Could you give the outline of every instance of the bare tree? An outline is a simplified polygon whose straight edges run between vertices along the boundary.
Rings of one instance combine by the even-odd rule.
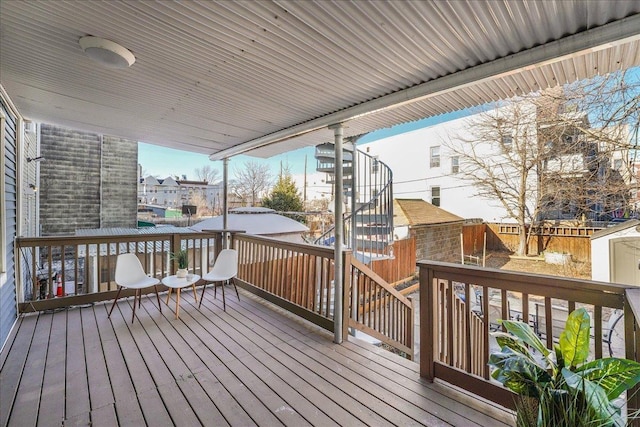
[[[477,196],[487,199],[488,203],[494,203],[503,207],[509,217],[515,220],[520,226],[519,254],[526,254],[527,243],[526,226],[537,214],[538,201],[537,184],[537,168],[541,161],[535,129],[535,107],[524,99],[473,116],[468,123],[468,134],[452,136],[445,144],[452,155],[459,157],[460,167],[459,172],[463,178],[472,182]]]
[[[200,168],[196,168],[194,171],[197,180],[204,181],[210,184],[216,183],[219,179],[219,170],[215,169],[210,165],[205,165]]]
[[[446,145],[453,156],[458,156],[461,176],[472,183],[478,195],[503,207],[509,217],[518,223],[520,231],[517,253],[523,255],[527,253],[529,236],[526,226],[545,220],[568,220],[607,219],[630,211],[629,197],[631,187],[636,184],[629,155],[637,149],[639,88],[637,81],[623,73],[616,73],[593,80],[582,82],[518,98],[495,109],[472,117],[466,134],[452,136]]]
[[[271,174],[268,165],[249,161],[244,163],[243,166],[234,170],[234,179],[230,186],[230,191],[245,204],[250,202],[250,206],[256,206],[257,202],[261,200],[271,186]]]

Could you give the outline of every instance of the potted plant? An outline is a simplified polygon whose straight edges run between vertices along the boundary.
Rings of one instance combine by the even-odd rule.
[[[590,316],[584,308],[579,308],[571,313],[553,351],[547,349],[529,325],[524,322],[501,320],[508,333],[498,332],[492,333],[501,349],[490,354],[489,365],[493,368],[492,377],[519,395],[520,399],[516,404],[516,426],[625,426],[620,407],[614,402],[624,392],[640,382],[640,364],[631,360],[616,358],[603,358],[588,362],[590,334]]]
[[[178,269],[176,272],[176,277],[183,278],[187,276],[188,261],[188,252],[185,248],[171,254],[171,260],[178,262]]]

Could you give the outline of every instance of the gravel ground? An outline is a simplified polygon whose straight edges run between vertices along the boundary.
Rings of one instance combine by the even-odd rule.
[[[530,257],[526,258],[513,256],[508,253],[502,252],[494,252],[487,255],[486,264],[487,267],[524,272],[585,279],[591,279],[591,264],[582,262],[574,262],[564,265],[547,264],[541,257]]]

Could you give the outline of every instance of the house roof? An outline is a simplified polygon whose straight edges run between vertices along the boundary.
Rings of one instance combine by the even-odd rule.
[[[294,233],[301,233],[310,230],[305,225],[286,217],[276,213],[273,209],[261,208],[237,208],[229,210],[227,226],[228,229],[243,231],[249,234],[260,235],[268,235]],[[207,230],[223,230],[223,216],[217,216],[202,221],[192,226],[191,228],[198,231]]]
[[[619,0],[566,1],[562,0],[534,1],[499,0],[487,1],[300,1],[294,0],[178,2],[125,0],[116,2],[68,1],[0,1],[0,83],[22,115],[27,119],[201,153],[219,159],[254,149],[249,154],[266,157],[297,148],[333,141],[332,124],[342,123],[347,137],[581,79],[640,64],[640,1]],[[136,62],[127,69],[104,68],[85,55],[78,42],[86,35],[101,37],[120,44],[134,54]]]
[[[411,226],[439,224],[457,222],[464,222],[463,218],[449,212],[420,199],[394,199],[394,225],[399,226]]]
[[[605,228],[595,232],[590,236],[590,240],[597,239],[608,235],[640,225],[640,220],[632,219],[623,222],[619,224],[612,227]]]

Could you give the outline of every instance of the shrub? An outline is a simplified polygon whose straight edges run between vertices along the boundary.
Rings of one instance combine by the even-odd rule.
[[[519,395],[516,421],[518,426],[552,426],[557,427],[572,426],[624,426],[625,422],[618,407],[613,403],[620,395],[640,382],[640,364],[631,360],[615,358],[604,358],[588,362],[590,334],[590,316],[583,307],[570,313],[560,338],[553,351],[547,349],[529,325],[523,322],[500,320],[509,333],[497,332],[492,334],[497,340],[500,350],[490,355],[489,363],[492,368],[492,377]]]

